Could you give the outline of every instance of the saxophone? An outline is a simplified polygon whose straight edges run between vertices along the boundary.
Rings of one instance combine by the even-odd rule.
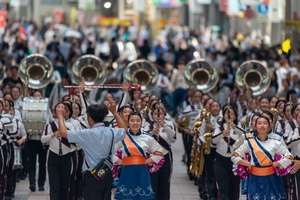
[[[204,154],[209,155],[211,151],[211,147],[210,147],[212,135],[210,132],[206,132],[204,135],[204,137],[206,141],[205,147]],[[211,113],[209,112],[207,112],[205,116],[205,119],[206,125],[211,125],[210,120]]]
[[[194,124],[195,132],[196,132],[193,139],[193,142],[191,154],[191,162],[189,167],[190,171],[190,173],[194,174],[196,177],[200,177],[202,175],[204,164],[204,160],[203,151],[204,147],[203,144],[198,144],[200,128],[201,128],[202,122],[206,114],[206,109],[203,109],[198,120]]]

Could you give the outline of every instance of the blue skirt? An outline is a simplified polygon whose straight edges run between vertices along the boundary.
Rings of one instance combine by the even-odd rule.
[[[119,179],[119,184],[118,182],[116,193],[114,198],[117,199],[128,199],[141,200],[154,199],[154,192],[152,188],[151,183],[149,172],[146,165],[131,165],[127,166],[123,166],[122,169],[121,175]]]
[[[248,177],[248,183],[247,200],[256,200],[260,199],[267,200],[281,200],[285,199],[285,191],[283,182],[282,177],[278,176],[274,173],[274,174],[267,176],[256,176],[252,174],[251,173]]]

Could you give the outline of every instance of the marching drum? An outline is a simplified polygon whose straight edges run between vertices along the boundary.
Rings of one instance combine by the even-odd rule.
[[[21,169],[23,168],[22,164],[22,160],[21,147],[20,147],[16,144],[13,141],[14,151],[14,162],[13,169]]]
[[[30,141],[31,140],[40,140],[43,133],[45,127],[49,120],[48,121],[49,109],[48,102],[48,98],[41,99],[37,99],[32,97],[25,97],[23,101],[23,111],[22,109],[23,122],[27,133],[28,133]]]

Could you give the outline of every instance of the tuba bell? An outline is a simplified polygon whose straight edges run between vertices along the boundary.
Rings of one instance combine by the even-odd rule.
[[[41,54],[32,54],[22,59],[19,65],[19,76],[22,81],[25,85],[25,89],[28,87],[34,89],[40,89],[45,87],[50,83],[53,76],[53,73],[54,69],[52,64],[50,60],[43,55]]]
[[[206,93],[208,92],[214,88],[218,82],[219,77],[216,69],[215,66],[208,62],[202,59],[197,59],[199,60],[194,60],[188,63],[185,68],[184,73],[185,80],[188,85],[194,85],[197,89],[203,91],[201,92]]]
[[[84,81],[84,85],[87,86],[99,85],[103,84],[106,80],[107,76],[107,70],[105,66],[103,61],[99,58],[93,55],[86,55],[79,57],[73,64],[72,69],[72,73],[73,78],[78,85],[83,79]],[[90,89],[92,88],[88,88],[86,89]]]
[[[271,80],[269,74],[269,70],[261,63],[259,61],[251,60],[252,61],[247,61],[241,64],[236,73],[236,83],[238,88],[242,91],[249,91],[250,88],[252,92],[252,96],[256,96],[260,95],[265,92],[268,88],[270,84]]]
[[[141,59],[129,63],[125,68],[123,74],[123,78],[125,82],[140,85],[142,90],[146,93],[151,91],[152,90],[153,90],[157,83],[158,77],[158,71],[155,65],[150,62],[146,60]]]

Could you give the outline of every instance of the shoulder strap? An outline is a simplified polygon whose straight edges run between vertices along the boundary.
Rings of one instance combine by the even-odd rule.
[[[50,123],[51,127],[53,133],[57,131],[58,131],[58,129],[55,123],[56,122],[52,122]]]
[[[61,138],[61,142],[66,146],[70,148],[71,147],[70,144],[66,138],[62,137]],[[54,121],[50,123],[51,127],[53,133],[57,131],[58,131],[58,129]]]
[[[112,129],[110,129],[112,133],[112,140],[109,154],[109,158],[111,155],[112,149],[114,141],[114,131],[113,133]]]

